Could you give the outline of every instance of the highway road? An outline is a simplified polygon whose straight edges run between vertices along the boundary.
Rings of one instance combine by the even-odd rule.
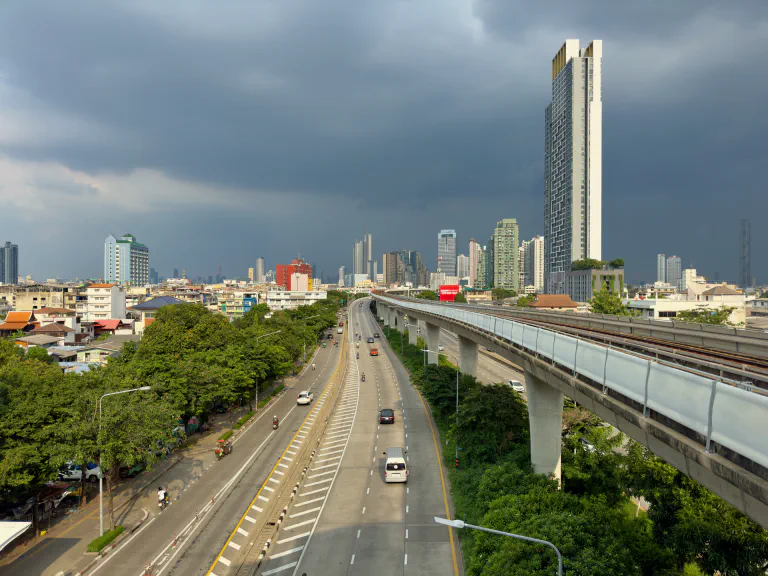
[[[166,510],[158,513],[156,505],[151,508],[151,518],[102,562],[88,572],[88,576],[143,576],[145,566],[152,565],[152,576],[206,574],[250,503],[312,407],[296,405],[296,396],[300,390],[313,390],[316,398],[341,367],[342,345],[318,349],[315,360],[318,369],[305,371],[282,397],[235,438],[232,453],[218,462],[209,454],[184,459],[175,469],[175,480],[167,484],[173,501]],[[277,431],[272,430],[272,414],[279,415],[280,425]]]
[[[369,299],[361,305],[351,304],[347,335],[351,345],[355,330],[361,332],[360,359],[350,353],[343,389],[319,448],[266,558],[259,568],[261,575],[409,575],[459,575],[461,568],[458,545],[449,529],[433,522],[433,516],[446,516],[450,505],[447,482],[440,464],[435,434],[420,396],[410,384],[407,375],[382,337],[369,345],[365,340],[379,330],[368,308]],[[406,484],[385,484],[384,479],[384,450],[394,446],[405,447],[410,474]],[[379,425],[377,416],[381,408],[393,408],[397,417],[393,425]],[[379,356],[369,357],[369,349],[374,346],[380,350]],[[358,377],[363,373],[367,376],[365,383]]]

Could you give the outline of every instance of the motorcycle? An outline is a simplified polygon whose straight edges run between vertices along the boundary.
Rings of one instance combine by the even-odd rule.
[[[359,359],[359,353],[360,352],[356,353],[356,358]]]
[[[279,424],[279,419],[275,416],[273,420],[273,430],[275,430],[278,428]]]
[[[167,492],[164,492],[162,498],[158,498],[158,505],[161,511],[165,509],[169,504],[169,496]]]
[[[365,382],[365,374],[363,373],[361,377],[362,382]]]
[[[232,445],[231,441],[227,440],[217,440],[217,446],[215,450],[215,455],[219,460],[232,451]]]

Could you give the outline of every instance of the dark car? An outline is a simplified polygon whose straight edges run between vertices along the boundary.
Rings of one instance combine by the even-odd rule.
[[[367,339],[367,343],[374,343],[374,338],[372,337],[368,337]]]
[[[374,338],[380,338],[380,336],[378,332],[377,331],[374,335]]]
[[[393,409],[381,409],[379,416],[379,422],[382,424],[393,424],[395,420],[395,415]]]
[[[333,339],[333,334],[329,333],[327,336],[328,341]]]

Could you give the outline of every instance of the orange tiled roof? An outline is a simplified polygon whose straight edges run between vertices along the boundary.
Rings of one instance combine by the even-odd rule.
[[[22,330],[29,325],[27,322],[6,322],[0,325],[0,331],[11,331]]]
[[[577,303],[572,300],[569,295],[559,294],[554,295],[546,294],[539,294],[534,301],[529,304],[530,307],[539,308],[537,307],[546,308],[574,308],[578,307]]]
[[[98,283],[94,283],[87,286],[89,288],[110,288],[115,286],[115,284]]]
[[[49,315],[54,314],[74,314],[76,311],[64,308],[48,307],[44,307],[36,311],[39,314]]]
[[[12,311],[7,313],[6,320],[5,318],[6,323],[17,323],[22,322],[26,324],[34,320],[34,313],[31,311]]]

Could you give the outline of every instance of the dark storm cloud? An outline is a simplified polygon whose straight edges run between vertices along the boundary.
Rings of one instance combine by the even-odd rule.
[[[738,218],[765,213],[767,205],[761,162],[766,153],[766,75],[756,73],[753,57],[768,50],[768,17],[765,3],[684,1],[544,3],[481,0],[476,2],[351,2],[344,0],[269,2],[259,0],[234,8],[204,3],[8,2],[0,10],[0,105],[25,112],[12,137],[0,138],[3,153],[19,161],[52,161],[89,173],[155,169],[180,180],[240,190],[244,205],[260,191],[308,194],[292,216],[273,216],[264,209],[251,216],[193,206],[161,218],[148,231],[157,247],[167,240],[163,227],[184,230],[192,244],[201,236],[187,223],[207,224],[216,234],[195,252],[209,270],[226,244],[245,233],[244,247],[223,264],[230,269],[248,266],[254,244],[274,263],[315,245],[318,229],[331,227],[323,252],[311,255],[328,274],[349,261],[351,240],[371,228],[377,252],[403,247],[420,248],[431,263],[438,229],[456,227],[462,253],[470,236],[486,241],[497,219],[517,216],[525,237],[543,232],[543,111],[550,95],[549,62],[565,38],[604,40],[604,256],[624,256],[633,279],[652,280],[656,252],[678,253],[706,274],[736,278]],[[760,280],[768,258],[754,252],[753,270]],[[297,224],[288,242],[269,242],[289,224]],[[753,242],[764,240],[760,225],[754,225]]]

